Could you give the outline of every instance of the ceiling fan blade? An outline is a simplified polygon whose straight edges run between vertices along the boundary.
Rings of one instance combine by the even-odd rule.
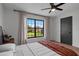
[[[54,3],[50,3],[50,5],[54,5]]]
[[[54,3],[50,3],[52,9],[54,7]]]
[[[62,11],[64,9],[58,8],[55,9],[58,10]]]
[[[54,7],[58,7],[66,3],[61,3],[57,5]]]
[[[43,8],[45,9],[40,9],[43,10],[52,9],[50,8]]]
[[[49,14],[51,11],[50,9]]]

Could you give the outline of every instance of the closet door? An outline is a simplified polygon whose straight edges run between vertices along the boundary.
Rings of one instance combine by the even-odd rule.
[[[72,45],[72,16],[64,18],[61,19],[61,43],[63,43],[67,44]]]

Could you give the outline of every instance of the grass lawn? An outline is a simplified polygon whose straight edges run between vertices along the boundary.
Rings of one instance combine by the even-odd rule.
[[[27,33],[28,37],[34,37],[34,32],[29,32]],[[40,32],[36,32],[36,36],[42,36],[44,35]]]

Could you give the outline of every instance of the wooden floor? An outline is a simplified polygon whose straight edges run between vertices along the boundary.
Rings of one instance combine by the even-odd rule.
[[[77,47],[72,46],[65,44],[57,42],[57,44],[62,45],[60,46],[65,46],[65,47],[70,49],[74,51],[79,55],[79,48]]]

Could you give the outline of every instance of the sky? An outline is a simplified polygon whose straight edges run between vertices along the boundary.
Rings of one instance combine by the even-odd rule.
[[[27,25],[32,26],[30,27],[34,27],[34,20],[28,19],[27,21]],[[41,21],[36,21],[36,25],[37,27],[41,27],[42,29],[43,25],[43,22]]]

